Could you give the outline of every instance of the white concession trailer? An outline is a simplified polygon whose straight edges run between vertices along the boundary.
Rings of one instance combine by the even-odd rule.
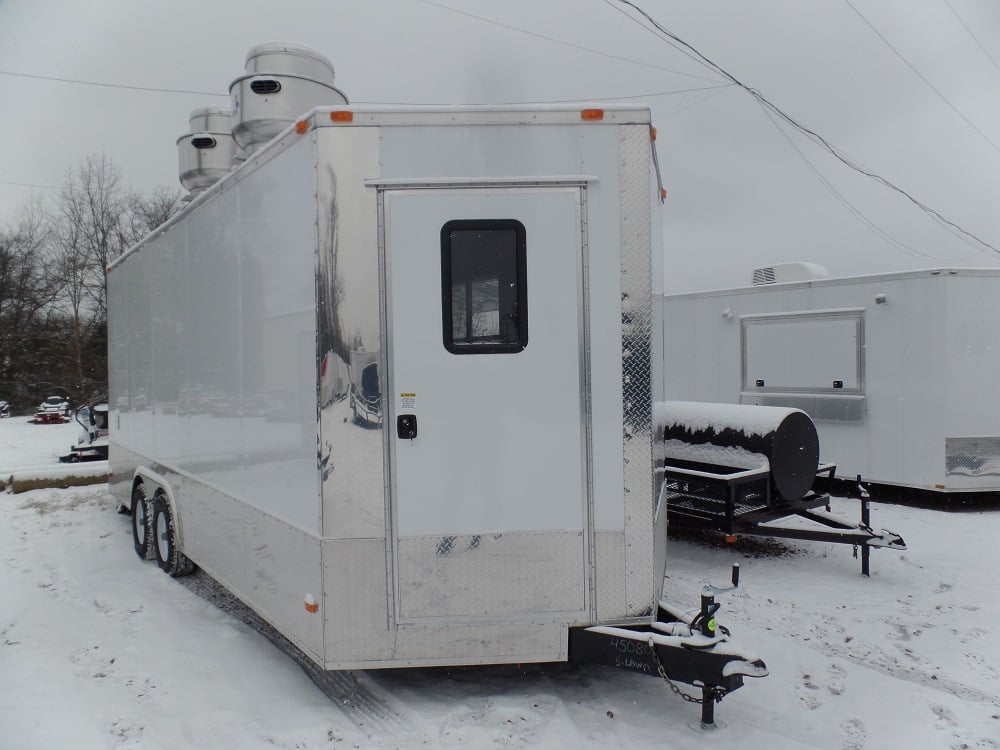
[[[565,660],[570,626],[650,621],[662,591],[666,537],[655,516],[651,448],[651,380],[661,338],[650,300],[662,273],[654,208],[658,192],[648,109],[629,107],[431,107],[398,109],[338,106],[313,109],[109,267],[111,491],[133,517],[138,552],[151,542],[162,568],[175,575],[200,565],[325,669]]]
[[[330,61],[307,48],[275,42],[250,49],[245,74],[231,84],[232,108],[199,108],[177,144],[181,181],[191,192],[188,205],[108,268],[110,420],[110,490],[130,516],[136,553],[175,577],[201,568],[248,605],[322,670],[573,660],[608,664],[700,687],[703,724],[712,725],[714,702],[768,669],[716,626],[715,588],[703,590],[700,610],[681,612],[662,599],[667,545],[663,472],[652,451],[664,428],[653,421],[663,334],[654,295],[661,293],[660,182],[649,109],[632,106],[475,106],[390,108],[352,105],[334,85]]]
[[[824,457],[837,462],[837,476],[850,480],[859,474],[873,483],[948,493],[1000,491],[1000,397],[996,382],[1000,366],[1000,328],[997,324],[997,300],[1000,289],[1000,270],[944,268],[844,278],[825,278],[665,296],[655,301],[664,325],[664,389],[657,398],[800,408],[812,417],[818,431]]]

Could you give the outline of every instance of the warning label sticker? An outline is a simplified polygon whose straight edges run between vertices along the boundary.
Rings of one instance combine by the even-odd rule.
[[[416,393],[410,392],[400,393],[400,410],[413,410],[415,407]]]

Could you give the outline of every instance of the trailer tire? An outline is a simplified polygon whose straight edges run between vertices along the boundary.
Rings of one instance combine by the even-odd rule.
[[[150,557],[151,543],[150,503],[146,497],[142,482],[136,482],[132,492],[130,515],[134,548],[140,559],[145,560]]]
[[[151,527],[152,533],[152,544],[158,567],[172,577],[181,577],[190,574],[194,569],[194,563],[180,551],[176,543],[176,527],[174,518],[169,504],[162,492],[158,492],[153,498]]]

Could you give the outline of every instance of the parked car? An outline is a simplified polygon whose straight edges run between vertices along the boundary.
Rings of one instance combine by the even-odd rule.
[[[49,396],[40,404],[34,417],[33,421],[40,424],[47,423],[64,423],[69,421],[71,410],[69,401],[63,397],[59,396]]]
[[[5,418],[11,416],[11,410],[10,406],[8,402],[4,400],[0,400],[0,418]]]

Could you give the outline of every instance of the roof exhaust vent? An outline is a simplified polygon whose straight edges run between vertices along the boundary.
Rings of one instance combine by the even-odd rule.
[[[230,172],[234,159],[236,148],[230,129],[232,109],[228,107],[208,106],[193,110],[189,120],[189,133],[177,139],[180,182],[194,197]]]
[[[804,262],[793,262],[763,267],[754,270],[752,280],[753,286],[798,281],[806,281],[830,278],[830,274],[825,267],[817,264]]]
[[[329,60],[313,50],[297,45],[279,42],[259,45],[250,49],[246,56],[245,74],[232,82],[229,89],[233,105],[232,132],[238,146],[250,155],[293,123],[304,113],[318,106],[334,106],[348,103],[347,97],[334,86],[334,69]]]
[[[255,79],[250,82],[250,87],[252,92],[259,95],[275,94],[281,91],[281,85],[279,81],[272,79]]]

